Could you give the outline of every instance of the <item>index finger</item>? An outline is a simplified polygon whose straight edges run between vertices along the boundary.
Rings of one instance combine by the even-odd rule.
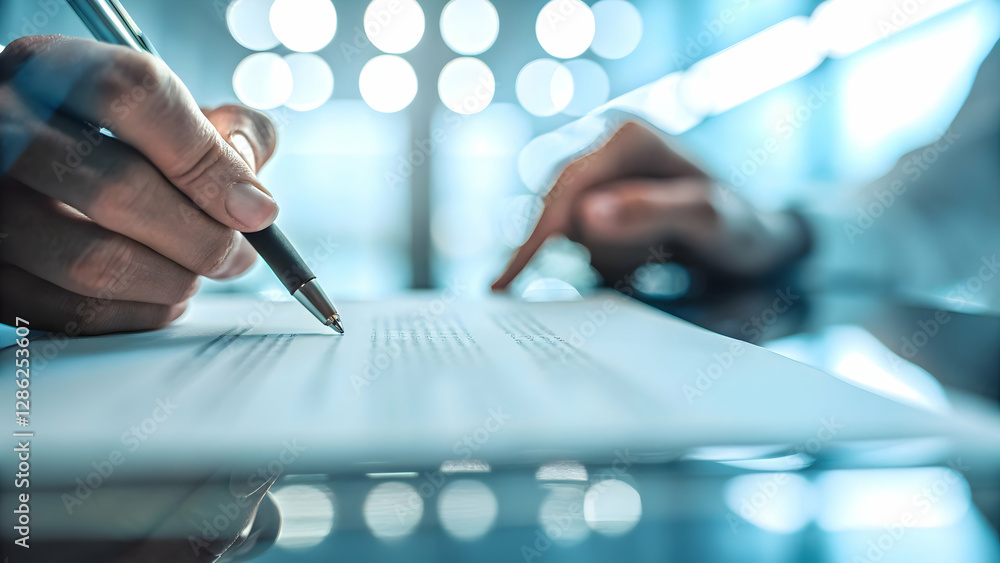
[[[121,47],[83,39],[48,36],[25,38],[14,42],[2,53],[6,77],[16,90],[52,109],[111,131],[116,137],[137,149],[157,167],[167,179],[216,220],[236,230],[255,231],[268,226],[277,214],[277,205],[256,178],[254,172],[230,144],[224,141],[181,82],[163,63],[152,56]]]
[[[642,154],[645,131],[638,123],[628,122],[617,130],[607,142],[599,148],[569,164],[561,173],[544,199],[544,207],[539,219],[525,243],[517,249],[504,271],[491,287],[495,291],[505,290],[527,265],[547,239],[558,234],[566,234],[571,224],[574,206],[582,193],[592,188],[619,178],[624,174],[663,173],[658,170],[640,170],[636,162],[646,155]]]

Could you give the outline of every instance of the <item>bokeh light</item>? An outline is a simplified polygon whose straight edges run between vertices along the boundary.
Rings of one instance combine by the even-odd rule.
[[[610,84],[608,76],[599,63],[585,59],[575,59],[564,63],[565,67],[570,71],[573,81],[573,96],[563,112],[572,116],[582,116],[608,101],[610,90]]]
[[[303,549],[317,545],[331,533],[335,516],[333,493],[326,486],[300,485],[291,485],[278,488],[273,491],[274,498],[281,514],[281,524],[275,544],[286,549]]]
[[[549,486],[549,493],[540,505],[538,519],[541,531],[556,544],[563,546],[570,546],[581,542],[590,535],[590,530],[584,520],[582,508],[584,501],[584,489],[582,485],[557,484]]]
[[[330,0],[275,0],[269,12],[269,18],[272,31],[282,44],[294,51],[305,52],[314,52],[326,46],[334,37],[337,27],[337,17],[335,9]]]
[[[484,52],[492,46],[498,36],[500,23],[498,13],[492,3],[487,0],[451,0],[443,9],[440,22],[441,33],[446,45],[458,54],[467,55],[476,55]]]
[[[494,75],[488,66],[480,60],[472,57],[463,57],[451,61],[444,66],[439,77],[438,89],[441,100],[448,109],[460,114],[475,114],[486,108],[493,99],[496,87]]]
[[[595,18],[590,8],[580,0],[552,0],[542,8],[536,21],[536,33],[539,43],[546,52],[557,58],[573,58],[583,53],[590,47],[595,35]]]
[[[414,0],[373,0],[369,5],[364,14],[364,26],[365,32],[374,46],[386,53],[399,54],[407,52],[414,48],[422,38],[425,27],[424,14],[419,4]]]
[[[234,72],[233,79],[233,87],[237,96],[245,105],[258,109],[273,109],[287,102],[292,94],[293,86],[293,77],[291,69],[286,61],[280,56],[274,53],[255,53],[247,57],[240,62]]]
[[[452,482],[443,488],[438,498],[438,514],[443,528],[453,536],[462,540],[474,540],[483,536],[493,527],[498,511],[498,502],[496,497],[486,485],[478,481],[463,479]]]
[[[334,76],[328,64],[320,56],[310,53],[296,53],[283,57],[291,70],[293,78],[293,86],[291,94],[285,105],[291,109],[298,111],[307,111],[318,108],[331,98],[334,87]]]
[[[616,479],[606,479],[595,484],[588,489],[585,495],[583,506],[584,517],[588,526],[596,532],[609,536],[618,536],[627,533],[638,523],[642,513],[641,500],[639,494],[631,485]]]
[[[643,26],[641,14],[632,4],[624,0],[602,0],[591,6],[596,25],[596,31],[590,48],[594,53],[603,58],[610,59],[620,59],[632,53],[638,45],[642,36]]]
[[[279,41],[272,31],[269,19],[269,14],[274,0],[235,0],[226,8],[226,20],[229,31],[235,40],[243,46],[251,50],[262,51],[270,50],[278,45]]]
[[[573,98],[574,86],[572,74],[564,65],[551,59],[538,59],[527,64],[519,73],[516,79],[515,88],[518,100],[528,112],[540,117],[551,116],[565,109]]]
[[[424,506],[423,500],[414,487],[406,483],[394,481],[380,484],[372,489],[365,499],[362,510],[365,523],[376,537],[383,539],[390,539],[402,537],[410,534],[419,523],[423,516]]]
[[[393,113],[404,109],[412,102],[416,95],[418,86],[416,74],[410,64],[400,57],[393,55],[382,55],[373,58],[362,68],[359,79],[359,86],[362,97],[367,104],[377,111],[385,113]]]

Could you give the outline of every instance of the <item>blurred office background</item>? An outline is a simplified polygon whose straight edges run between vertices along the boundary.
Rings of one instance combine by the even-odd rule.
[[[230,0],[123,0],[125,6],[204,107],[241,102],[268,112],[279,131],[279,150],[260,176],[282,205],[279,223],[338,298],[382,296],[409,289],[456,285],[467,294],[483,293],[531,227],[559,156],[543,136],[642,86],[641,102],[656,109],[660,125],[682,140],[723,179],[737,184],[740,193],[767,207],[826,197],[834,190],[850,189],[884,172],[900,154],[941,134],[962,103],[977,68],[1000,33],[1000,6],[996,0],[705,0],[496,1],[476,0]],[[0,3],[0,44],[24,34],[55,33],[89,36],[64,0],[22,0]],[[517,292],[538,280],[561,280],[577,287],[595,283],[581,248],[555,240],[518,283]],[[209,285],[212,291],[266,291],[278,287],[261,264],[238,282]],[[780,149],[759,158],[769,139]]]

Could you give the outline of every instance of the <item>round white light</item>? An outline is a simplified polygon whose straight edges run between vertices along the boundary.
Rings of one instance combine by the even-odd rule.
[[[539,43],[546,52],[555,57],[562,58],[573,58],[585,52],[593,40],[595,33],[595,21],[593,12],[586,4],[579,0],[552,0],[542,8],[536,21],[536,33]]]
[[[423,500],[414,487],[406,483],[393,481],[380,484],[370,491],[363,504],[363,517],[368,527],[376,537],[385,539],[402,537],[410,534],[419,523],[422,518],[424,507]]]
[[[571,546],[584,540],[589,536],[590,530],[582,517],[580,507],[583,503],[584,497],[583,487],[578,485],[555,484],[548,487],[550,492],[540,505],[538,519],[539,525],[544,534],[556,544],[563,546]]]
[[[280,56],[274,53],[255,53],[242,60],[237,67],[233,76],[233,87],[237,96],[245,105],[258,109],[273,109],[285,103],[292,94],[293,84],[293,77],[291,69],[286,61]]]
[[[563,64],[571,72],[573,80],[573,95],[571,100],[563,111],[567,114],[573,116],[582,116],[599,106],[605,103],[608,99],[610,88],[609,78],[603,68],[596,62],[585,59],[574,59]]]
[[[334,87],[334,76],[328,64],[320,56],[309,53],[295,53],[284,57],[292,72],[293,80],[293,88],[290,97],[284,104],[291,109],[298,111],[308,111],[317,108],[325,103],[331,97]]]
[[[286,549],[303,549],[317,545],[329,535],[333,527],[335,515],[332,492],[324,486],[304,485],[290,485],[273,490],[274,499],[281,513],[281,524],[275,544]]]
[[[442,70],[438,82],[438,89],[441,100],[448,109],[460,114],[475,114],[486,108],[492,100],[495,92],[495,81],[494,76],[490,69],[485,63],[478,59],[470,57],[462,57],[447,63]]]
[[[518,99],[521,104],[528,112],[541,117],[554,115],[567,107],[573,97],[574,90],[573,75],[562,63],[549,59],[538,59],[527,64],[519,73],[516,79],[515,88]]]
[[[408,52],[416,46],[422,38],[425,27],[424,14],[419,4],[414,0],[373,0],[366,10],[363,19],[365,31],[370,41],[379,49],[387,53],[398,54]]]
[[[592,10],[596,23],[596,31],[590,49],[599,56],[608,59],[619,59],[628,55],[637,47],[642,36],[643,26],[641,14],[632,4],[624,0],[601,0],[592,6]]]
[[[583,506],[584,517],[588,526],[599,533],[608,536],[619,536],[629,531],[638,523],[642,513],[641,499],[637,491],[627,483],[616,479],[607,479],[590,487],[585,494]]]
[[[462,479],[452,482],[442,489],[438,501],[438,513],[442,526],[453,536],[462,540],[475,540],[487,533],[493,525],[498,512],[498,502],[492,491],[482,482]]]
[[[274,0],[236,0],[226,9],[226,17],[227,25],[231,34],[236,41],[246,48],[258,51],[266,51],[277,46],[279,41],[272,31],[269,20],[269,12]]]
[[[269,12],[270,23],[273,33],[285,46],[294,51],[305,52],[314,52],[328,45],[336,33],[337,17],[335,9],[330,0],[275,0]]]
[[[416,96],[418,86],[416,74],[410,64],[400,57],[393,55],[380,55],[367,62],[361,71],[359,79],[359,88],[362,97],[368,105],[379,112],[392,113],[399,111],[407,107]]]
[[[477,55],[489,49],[496,40],[499,30],[499,17],[495,7],[487,0],[451,0],[443,9],[440,22],[440,26],[443,39],[447,46],[457,53],[465,55]]]

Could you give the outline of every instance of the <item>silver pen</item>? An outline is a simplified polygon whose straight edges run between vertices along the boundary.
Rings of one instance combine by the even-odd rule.
[[[272,224],[261,231],[243,234],[277,276],[288,291],[294,297],[322,323],[343,334],[343,323],[336,308],[320,286],[311,270],[276,225]],[[118,0],[66,0],[83,22],[99,41],[128,47],[160,57],[151,43],[135,23]]]

